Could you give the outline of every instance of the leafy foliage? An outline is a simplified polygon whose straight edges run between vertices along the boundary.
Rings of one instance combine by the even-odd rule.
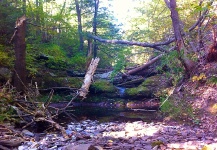
[[[6,51],[6,47],[0,44],[0,66],[12,67],[13,63],[13,59],[14,60],[13,58],[15,58],[9,55],[11,54]]]
[[[213,86],[216,85],[217,85],[217,77],[216,76],[212,76],[209,78],[208,79],[207,83]]]
[[[0,88],[0,122],[2,122],[6,120],[11,120],[11,116],[10,118],[11,114],[12,116],[13,110],[10,105],[10,104],[13,100],[13,90],[11,89],[9,84],[7,84],[1,87]]]
[[[179,53],[178,55],[177,51],[173,51],[171,52],[167,55],[163,56],[162,60],[161,58],[161,62],[160,67],[159,65],[157,69],[160,71],[163,71],[165,67],[166,68],[170,68],[165,70],[167,70],[166,72],[167,76],[171,77],[173,78],[173,82],[174,86],[182,77],[184,72],[184,70],[181,64],[181,63],[178,58]]]
[[[113,71],[111,77],[114,77],[118,72],[122,72],[124,68],[126,65],[126,60],[124,55],[122,54],[124,53],[119,53],[119,54],[115,63]]]
[[[175,96],[177,95],[174,95],[168,99],[164,104],[163,106],[162,104],[161,110],[165,115],[171,117],[169,118],[174,119],[180,121],[195,121],[196,119],[195,120],[194,110],[193,110],[191,105],[187,102],[186,101],[184,98],[179,98]],[[167,96],[165,95],[161,97],[161,102],[164,102],[165,98],[167,98]]]
[[[200,73],[200,75],[198,76],[193,76],[192,79],[193,82],[197,81],[201,81],[206,79],[206,75],[204,73]]]
[[[109,93],[115,92],[115,90],[114,86],[110,83],[106,81],[102,80],[97,80],[99,81],[94,82],[91,87],[94,91],[96,93],[104,92]]]
[[[0,2],[0,44],[7,45],[8,45],[9,42],[12,35],[13,35],[15,23],[16,19],[22,15],[21,12],[20,8],[16,7],[15,4],[17,2],[10,1],[12,2],[6,2],[8,1],[4,0]]]

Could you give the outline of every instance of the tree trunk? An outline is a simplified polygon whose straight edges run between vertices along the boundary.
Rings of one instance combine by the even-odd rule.
[[[193,61],[192,61],[186,57],[187,52],[185,46],[184,48],[184,43],[181,32],[182,30],[180,26],[180,22],[179,15],[177,9],[176,0],[170,0],[170,2],[167,1],[169,0],[165,0],[165,2],[169,8],[171,12],[171,16],[173,28],[175,36],[176,42],[176,49],[178,53],[178,58],[184,67],[185,69],[186,75],[189,76],[194,66],[194,65]],[[181,55],[181,50],[183,49],[184,51],[184,56]]]
[[[148,62],[139,67],[133,69],[128,71],[125,76],[129,74],[130,75],[134,75],[139,72],[143,70],[151,65],[160,59],[163,55],[163,54],[160,55],[154,58]]]
[[[93,21],[93,33],[96,37],[97,33],[97,17],[99,5],[99,0],[93,0],[96,2],[94,3],[95,9]],[[94,39],[94,43],[93,48],[94,58],[97,57],[97,51],[98,47],[97,46],[96,39]]]
[[[99,60],[100,60],[99,58],[95,58],[94,60],[93,58],[90,64],[86,74],[81,88],[79,94],[82,98],[83,96],[83,99],[87,97],[86,96],[88,93],[89,88],[93,80],[93,76],[98,65]]]
[[[20,18],[18,18],[16,22],[16,26],[15,28],[16,30],[14,34],[13,41],[14,39],[15,51],[15,64],[14,71],[15,69],[14,76],[13,80],[14,82],[14,86],[16,87],[17,91],[25,92],[25,87],[27,82],[26,81],[26,61],[25,63],[26,55],[26,45],[25,41],[26,29],[26,19],[25,15]]]
[[[79,6],[78,0],[75,0],[76,10],[77,15],[78,27],[78,31],[80,44],[79,47],[79,51],[83,51],[84,43],[82,31],[82,27],[81,14],[81,10]]]
[[[93,50],[93,46],[92,39],[88,38],[88,46],[87,57],[92,57]]]
[[[168,41],[155,43],[140,42],[132,41],[122,40],[118,40],[112,39],[114,40],[103,39],[97,36],[95,36],[90,34],[88,35],[91,39],[92,38],[100,42],[105,43],[117,44],[132,45],[144,47],[149,47],[157,50],[161,52],[167,53],[170,52],[166,49],[160,46],[162,46],[167,45],[175,41],[175,39],[169,39]]]

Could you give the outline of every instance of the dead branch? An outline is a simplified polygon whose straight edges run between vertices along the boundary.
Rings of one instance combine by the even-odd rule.
[[[28,123],[22,128],[25,128],[31,125],[32,123],[36,122],[44,121],[50,123],[52,126],[61,131],[61,132],[65,138],[69,138],[68,137],[66,133],[64,128],[57,123],[58,122],[53,121],[53,117],[59,115],[59,109],[56,110],[56,115],[54,116],[52,116],[48,109],[48,104],[49,106],[52,96],[52,91],[49,97],[46,106],[44,103],[40,103],[38,102],[34,103],[33,101],[26,103],[28,101],[22,101],[16,102],[14,103],[18,106],[17,107],[15,106],[13,107],[17,112],[22,120],[26,120],[22,117],[23,114],[28,115],[29,115],[29,118],[33,118],[30,120],[32,121]],[[69,106],[70,104],[66,105]],[[67,107],[63,108],[66,109],[66,108]],[[71,101],[70,102],[71,104]],[[35,104],[32,104],[33,103]]]
[[[129,85],[142,83],[145,79],[143,78],[140,78],[130,81],[119,84],[116,86],[125,87]]]
[[[0,145],[4,146],[5,148],[5,146],[8,147],[17,147],[21,145],[23,141],[24,140],[18,139],[20,140],[8,140],[10,141],[6,140],[0,140]],[[9,148],[9,150],[10,150],[10,149]]]
[[[69,138],[67,134],[66,133],[65,129],[57,123],[50,118],[48,119],[41,117],[39,118],[37,118],[36,121],[44,121],[48,122],[52,124],[52,126],[56,127],[55,128],[60,130],[64,138],[68,139]]]
[[[142,42],[130,41],[124,40],[120,40],[112,39],[114,40],[103,39],[98,36],[95,36],[91,34],[88,34],[89,37],[94,39],[100,42],[104,43],[119,44],[132,45],[144,47],[149,47],[157,50],[161,52],[167,53],[171,51],[161,47],[160,46],[168,45],[176,41],[175,37],[173,37],[169,38],[169,40],[162,42],[152,43]],[[205,18],[206,18],[209,11],[207,10],[209,9],[205,9],[201,16],[198,19],[188,30],[188,32],[190,32],[194,30],[200,23],[204,22]],[[168,8],[170,8],[170,5],[168,0],[164,0]],[[214,1],[215,0],[211,0],[209,5],[212,5]],[[184,36],[188,35],[185,33],[180,34],[183,36]],[[172,47],[171,50],[174,50],[174,47]]]
[[[163,55],[163,54],[160,55],[154,58],[148,62],[139,67],[133,69],[128,71],[127,73],[122,76],[125,77],[128,75],[133,75],[139,72],[140,71],[141,71],[148,67],[160,59]]]
[[[63,109],[60,110],[64,110],[70,106],[73,100],[77,98],[79,94],[78,90],[77,93],[70,101]]]
[[[84,99],[88,93],[89,88],[93,80],[93,76],[98,65],[99,60],[101,59],[97,58],[94,58],[96,59],[92,59],[90,64],[88,68],[88,70],[86,74],[81,88],[80,87],[79,96],[80,96]]]
[[[161,47],[158,46],[160,46],[167,45],[175,41],[174,40],[173,38],[168,40],[168,41],[156,43],[152,43],[140,42],[133,41],[121,40],[113,40],[103,39],[97,36],[96,36],[89,34],[88,35],[89,37],[94,39],[100,42],[104,43],[119,44],[132,45],[144,47],[149,47],[157,50],[163,52],[168,52],[167,50]]]
[[[51,101],[53,96],[54,90],[52,89],[49,95],[48,99],[45,103],[45,109],[47,109]]]
[[[77,88],[65,87],[50,87],[52,88],[43,89],[39,89],[39,91],[48,91],[57,89],[58,90],[71,90],[72,91],[77,90]]]

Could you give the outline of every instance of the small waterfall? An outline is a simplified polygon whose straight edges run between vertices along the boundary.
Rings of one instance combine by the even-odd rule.
[[[125,92],[126,88],[122,87],[116,87],[118,90],[118,94],[121,96],[119,97],[124,97]]]

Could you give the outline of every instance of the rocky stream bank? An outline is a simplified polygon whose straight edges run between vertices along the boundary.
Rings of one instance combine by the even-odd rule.
[[[71,123],[67,125],[66,129],[67,133],[70,137],[69,139],[65,139],[57,133],[41,134],[37,134],[26,131],[22,131],[22,135],[26,137],[26,141],[22,142],[24,143],[16,148],[19,150],[101,150],[105,149],[118,150],[202,150],[217,150],[217,138],[214,133],[207,130],[204,130],[202,126],[191,126],[179,124],[172,122],[167,123],[163,122],[153,122],[149,123],[141,121],[127,122],[110,122],[100,123],[95,120],[83,120],[85,121]]]

